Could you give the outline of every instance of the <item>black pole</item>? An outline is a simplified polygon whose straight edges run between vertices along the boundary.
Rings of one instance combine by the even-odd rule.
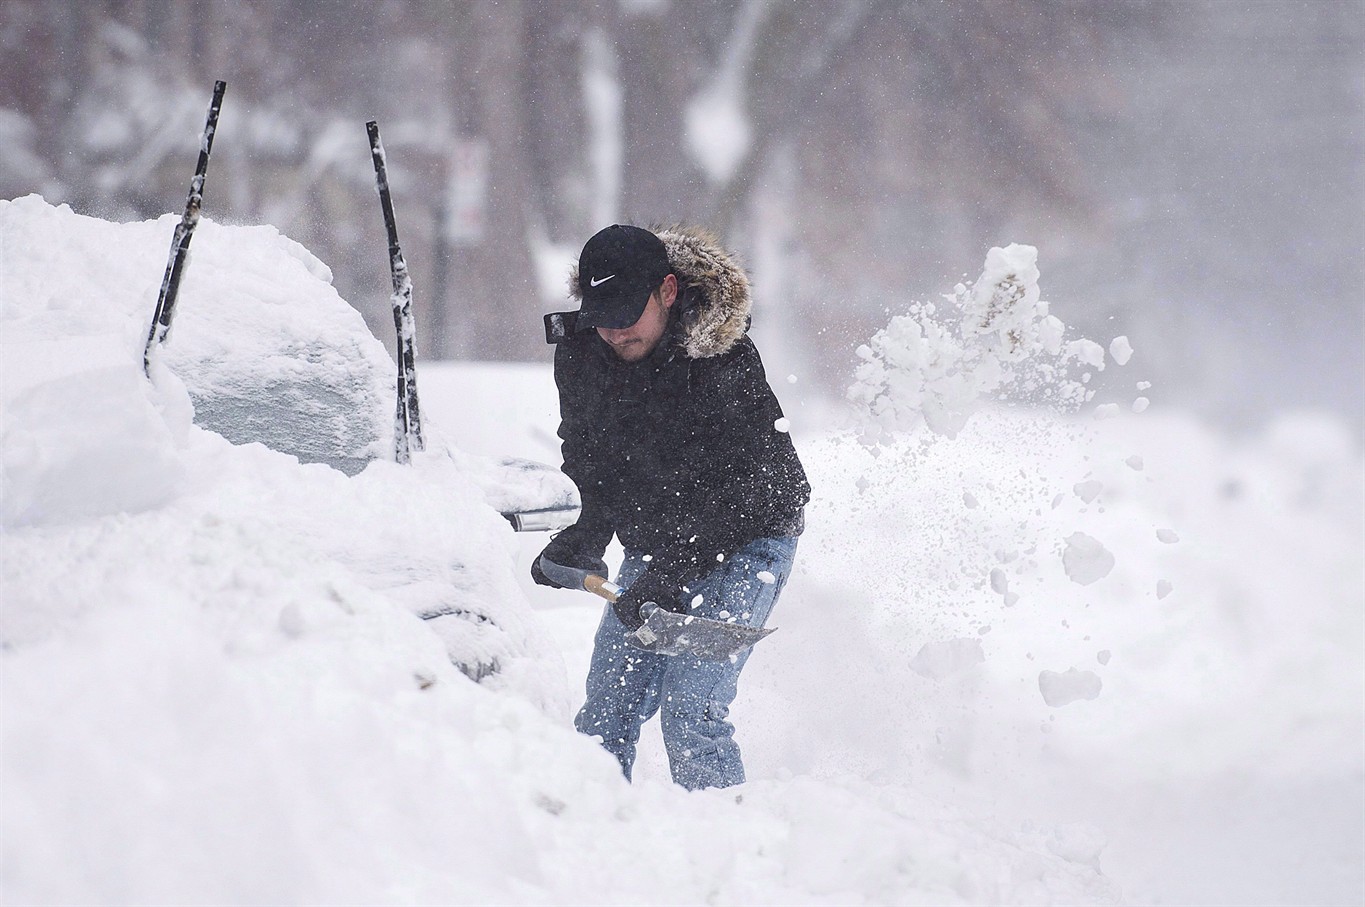
[[[144,373],[149,375],[151,354],[154,347],[165,341],[170,328],[181,279],[193,233],[199,221],[203,189],[210,155],[226,85],[226,81],[218,80],[215,85],[205,127],[201,139],[200,151],[182,219],[175,229],[166,270],[144,352]]]
[[[424,450],[424,438],[421,423],[416,380],[415,355],[415,321],[412,311],[412,283],[399,243],[386,169],[386,158],[376,120],[366,124],[385,224],[387,232],[393,291],[391,297],[397,340],[398,380],[395,428],[395,454],[398,462],[408,462],[410,449]],[[403,434],[402,442],[397,439],[400,430]]]

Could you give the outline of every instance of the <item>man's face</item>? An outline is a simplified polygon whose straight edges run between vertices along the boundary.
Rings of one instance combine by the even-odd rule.
[[[663,337],[668,323],[669,311],[676,298],[677,286],[676,277],[671,273],[650,297],[640,318],[632,325],[623,329],[596,328],[598,334],[613,350],[620,359],[627,362],[638,362],[649,356]]]

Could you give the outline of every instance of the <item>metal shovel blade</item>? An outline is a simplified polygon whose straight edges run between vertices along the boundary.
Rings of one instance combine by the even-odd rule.
[[[745,650],[772,633],[775,629],[757,628],[705,618],[689,616],[658,608],[648,615],[644,625],[627,636],[627,643],[649,652],[674,656],[688,656],[711,661],[732,661]]]
[[[673,656],[689,656],[704,660],[724,662],[734,660],[745,650],[772,633],[776,629],[754,628],[739,624],[675,613],[649,602],[641,609],[646,623],[626,636],[628,644],[648,652]],[[613,603],[617,601],[623,589],[601,576],[582,569],[566,567],[542,559],[538,562],[546,576],[566,588],[581,587]]]

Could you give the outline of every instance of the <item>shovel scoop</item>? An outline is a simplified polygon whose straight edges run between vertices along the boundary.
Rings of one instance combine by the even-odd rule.
[[[646,624],[627,636],[627,643],[646,651],[677,656],[681,655],[709,661],[733,661],[745,650],[773,632],[775,628],[755,628],[739,624],[680,614],[648,603],[641,610]]]
[[[645,624],[627,635],[627,643],[636,648],[655,654],[690,657],[708,661],[726,662],[733,661],[746,650],[776,630],[675,613],[650,602],[640,608]],[[600,576],[589,572],[550,563],[542,559],[541,568],[547,577],[567,588],[582,588],[615,604],[622,591],[620,587]]]

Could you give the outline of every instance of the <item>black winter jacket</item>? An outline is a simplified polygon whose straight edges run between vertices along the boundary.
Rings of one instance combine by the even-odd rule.
[[[713,569],[726,557],[756,538],[798,534],[811,489],[790,437],[778,423],[784,415],[766,379],[759,352],[746,333],[750,303],[746,276],[708,233],[677,229],[660,232],[680,285],[667,334],[651,355],[637,364],[620,361],[593,329],[574,334],[556,347],[555,377],[560,397],[563,470],[579,487],[583,508],[579,520],[556,540],[558,549],[571,551],[581,563],[598,560],[615,533],[624,547],[652,555],[649,568],[629,591],[627,625],[635,624],[633,609],[647,599],[674,610],[685,610],[686,585]],[[577,273],[571,276],[571,290],[577,291]]]

